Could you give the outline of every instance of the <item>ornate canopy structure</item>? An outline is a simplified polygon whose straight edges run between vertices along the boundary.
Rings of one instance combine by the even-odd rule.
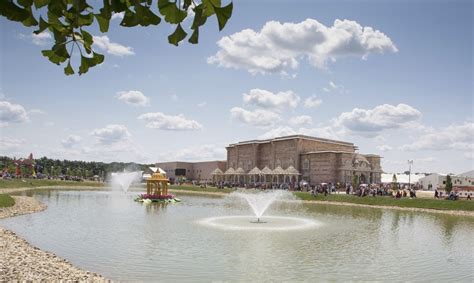
[[[147,179],[147,194],[149,195],[164,196],[168,195],[168,179],[164,174],[160,173],[154,173],[151,177]]]
[[[224,172],[218,168],[217,168],[211,172],[211,175],[214,180],[221,180],[224,175]]]

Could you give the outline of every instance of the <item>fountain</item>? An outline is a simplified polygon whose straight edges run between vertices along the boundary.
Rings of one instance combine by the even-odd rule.
[[[263,192],[254,193],[236,192],[232,194],[245,200],[251,208],[256,217],[257,217],[257,221],[251,221],[251,223],[267,223],[264,221],[259,220],[265,212],[272,203],[279,199],[287,198],[292,195],[286,191],[278,190]]]
[[[197,223],[210,227],[226,230],[249,230],[272,231],[289,231],[313,228],[320,225],[319,222],[309,219],[300,217],[267,215],[263,216],[270,206],[276,202],[286,205],[298,205],[300,202],[294,199],[294,197],[290,192],[282,190],[259,191],[251,190],[232,192],[227,198],[233,205],[238,204],[242,204],[251,208],[253,215],[249,216],[241,215],[209,217],[201,220]],[[257,224],[266,224],[264,225],[255,225]]]
[[[142,171],[137,171],[129,172],[123,171],[125,172],[115,172],[111,174],[110,183],[113,190],[121,190],[125,192],[127,192],[129,188],[133,182],[139,181],[142,175]]]

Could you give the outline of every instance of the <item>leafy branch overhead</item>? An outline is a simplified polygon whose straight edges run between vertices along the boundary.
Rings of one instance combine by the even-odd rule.
[[[92,48],[93,42],[93,36],[83,28],[93,25],[94,20],[102,33],[108,32],[112,15],[116,13],[123,13],[123,18],[120,25],[124,27],[159,25],[162,20],[172,25],[176,25],[174,32],[168,36],[169,43],[178,46],[188,35],[183,26],[183,22],[189,17],[193,17],[190,29],[192,33],[187,41],[197,45],[199,37],[199,28],[204,25],[209,17],[215,15],[217,19],[219,30],[223,29],[232,14],[233,6],[232,2],[224,6],[220,0],[178,0],[174,1],[164,0],[102,0],[103,4],[100,9],[92,7],[86,0],[0,0],[0,14],[11,21],[20,22],[27,27],[38,27],[33,33],[38,34],[48,31],[54,35],[54,44],[51,49],[42,51],[43,55],[56,65],[66,64],[64,71],[67,76],[75,73],[71,63],[72,55],[76,48],[80,53],[80,60],[79,75],[86,73],[90,68],[100,64],[104,61],[104,55],[95,52]],[[157,11],[153,11],[153,2],[157,2]]]

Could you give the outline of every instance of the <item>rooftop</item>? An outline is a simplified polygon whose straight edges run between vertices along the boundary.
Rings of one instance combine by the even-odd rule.
[[[267,143],[271,142],[288,140],[295,139],[302,139],[316,141],[329,143],[345,145],[352,146],[356,148],[353,143],[346,142],[342,141],[328,139],[309,136],[303,135],[288,135],[290,136],[285,136],[273,138],[274,139],[254,140],[244,141],[232,144],[231,144],[227,147],[233,147],[233,146],[249,144],[260,143]]]

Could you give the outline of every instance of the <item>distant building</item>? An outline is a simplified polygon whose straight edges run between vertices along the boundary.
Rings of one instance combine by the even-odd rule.
[[[272,170],[286,170],[292,166],[300,173],[299,178],[306,181],[311,184],[328,183],[351,183],[353,175],[357,175],[361,183],[380,183],[382,170],[380,163],[381,156],[372,154],[360,154],[356,152],[357,148],[353,143],[300,135],[293,135],[264,140],[255,140],[240,142],[227,146],[227,169],[239,170],[247,173],[251,170],[256,167],[261,170],[266,167]]]
[[[184,177],[189,180],[212,181],[211,172],[218,168],[224,171],[226,168],[226,161],[215,161],[193,162],[186,162],[174,161],[172,162],[166,162],[156,163],[156,167],[163,169],[166,173],[167,177],[173,180],[177,179],[179,177]]]
[[[408,175],[410,174],[405,174],[395,173],[395,175],[397,179],[397,183],[402,184],[409,184],[407,183],[413,184],[417,184],[420,179],[425,177],[427,175],[423,174],[414,174]],[[381,176],[381,182],[385,184],[392,183],[393,181],[393,177],[394,173],[382,173]]]
[[[453,189],[462,195],[463,197],[466,193],[470,193],[474,192],[474,178],[469,176],[470,171],[465,173],[457,175],[452,175],[451,178]],[[419,180],[419,184],[423,187],[424,190],[436,190],[434,189],[444,190],[446,186],[446,181],[447,175],[443,174],[433,173]]]

